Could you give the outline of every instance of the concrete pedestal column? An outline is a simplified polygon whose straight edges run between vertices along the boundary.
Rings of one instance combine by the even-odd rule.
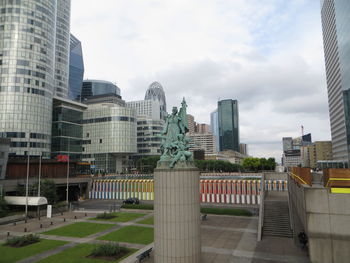
[[[199,170],[193,166],[179,163],[171,170],[165,165],[155,169],[154,176],[154,192],[155,196],[154,200],[155,218],[154,228],[155,234],[155,245],[154,249],[155,257],[155,263],[199,263],[201,253],[200,230],[200,211]]]

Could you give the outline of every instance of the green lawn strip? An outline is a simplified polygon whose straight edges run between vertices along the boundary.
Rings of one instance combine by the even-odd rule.
[[[153,225],[154,223],[154,217],[153,216],[146,219],[139,221],[135,222],[138,224],[142,224]]]
[[[127,226],[107,234],[98,238],[98,239],[103,240],[132,243],[143,244],[148,244],[152,242],[153,242],[154,236],[154,229],[150,227],[132,226]]]
[[[62,236],[77,237],[84,237],[103,231],[108,229],[114,226],[113,224],[103,224],[95,223],[81,222],[77,222],[72,224],[55,229],[44,232],[41,234],[54,235]]]
[[[116,216],[116,217],[109,219],[93,218],[89,219],[92,220],[105,221],[122,222],[126,222],[131,221],[138,218],[145,216],[146,214],[137,213],[121,212],[110,213]]]
[[[207,208],[203,207],[200,209],[201,213],[208,214],[226,215],[243,216],[252,216],[252,214],[250,211],[242,209],[223,208]]]
[[[136,209],[149,210],[153,210],[154,208],[153,204],[124,204],[120,207],[126,209]]]
[[[94,244],[84,243],[85,244],[80,244],[76,246],[65,250],[57,254],[48,257],[38,262],[41,263],[76,263],[80,262],[89,263],[98,263],[115,262],[113,263],[119,262],[132,254],[136,251],[138,250],[134,249],[128,248],[129,253],[127,254],[121,258],[115,261],[106,260],[95,258],[90,258],[86,257],[89,256],[93,250]]]
[[[0,245],[0,262],[3,263],[15,262],[25,258],[27,258],[46,251],[53,249],[68,243],[69,242],[63,241],[52,240],[46,239],[42,239],[38,242],[22,247],[9,247],[11,246]]]

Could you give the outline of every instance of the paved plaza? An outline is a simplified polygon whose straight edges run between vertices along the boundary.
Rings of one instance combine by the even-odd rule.
[[[258,217],[246,217],[215,215],[208,215],[206,220],[201,223],[202,257],[202,263],[233,262],[275,263],[280,262],[309,262],[306,253],[295,246],[292,239],[276,237],[264,237],[261,242],[257,242],[257,231]],[[88,219],[96,216],[97,212],[89,213],[84,211],[78,212],[70,212],[55,216],[50,219],[46,218],[36,219],[31,219],[26,223],[22,222],[14,224],[0,225],[0,242],[5,241],[8,231],[11,236],[28,234],[29,233],[39,233],[42,238],[66,241],[70,242],[63,246],[42,253],[23,260],[18,262],[25,263],[36,262],[44,258],[75,246],[81,243],[102,243],[107,241],[97,240],[97,238],[121,228],[132,225],[137,226],[151,227],[153,225],[140,224],[139,222],[153,217],[153,211],[145,210],[126,210],[128,212],[142,213],[146,215],[127,222],[113,222],[104,220],[98,221]],[[41,234],[40,233],[74,223],[75,222],[82,222],[110,224],[114,226],[110,228],[83,238],[49,235]],[[153,246],[153,243],[147,245],[121,242],[122,246],[139,250],[121,262],[126,263],[137,262],[135,257],[142,252]],[[151,258],[143,261],[148,263],[153,262],[153,254]]]

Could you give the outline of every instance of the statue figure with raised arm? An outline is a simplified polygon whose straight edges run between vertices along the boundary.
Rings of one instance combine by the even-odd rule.
[[[163,130],[161,134],[162,141],[161,148],[162,154],[160,159],[160,163],[169,162],[169,167],[172,168],[180,161],[193,161],[192,153],[188,151],[190,139],[185,135],[188,131],[187,112],[186,114],[187,105],[184,97],[181,105],[182,105],[179,111],[178,111],[177,107],[173,107],[172,113],[167,116],[165,125]]]

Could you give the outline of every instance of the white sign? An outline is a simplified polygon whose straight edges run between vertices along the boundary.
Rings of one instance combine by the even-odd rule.
[[[52,216],[52,205],[47,205],[47,218],[51,218]]]

